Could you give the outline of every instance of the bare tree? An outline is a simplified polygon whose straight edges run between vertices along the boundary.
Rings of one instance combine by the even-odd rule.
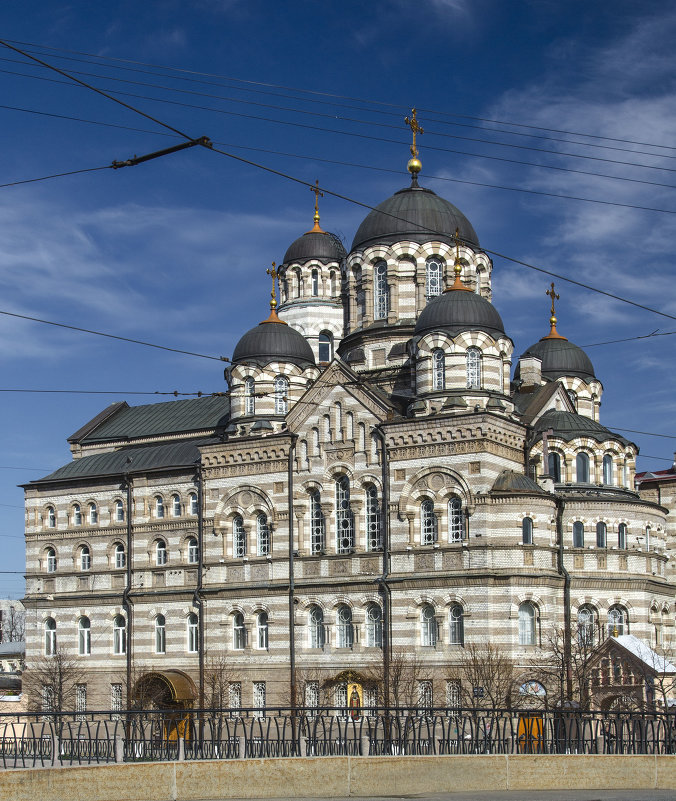
[[[493,643],[485,642],[471,642],[465,645],[461,658],[461,663],[465,680],[462,684],[462,703],[465,708],[488,708],[495,709],[512,707],[519,703],[519,696],[515,692],[516,671],[513,661],[503,649]]]
[[[233,673],[225,651],[205,651],[204,686],[204,698],[205,708],[212,709],[227,709],[230,705],[230,692],[233,679]]]
[[[20,642],[25,640],[25,610],[16,608],[14,605],[7,608],[0,610],[0,642]]]
[[[65,649],[58,648],[53,655],[40,657],[33,663],[29,665],[23,675],[23,689],[28,699],[28,708],[32,711],[60,712],[65,711],[75,711],[78,686],[86,683],[86,674],[76,658]]]
[[[407,651],[403,648],[392,648],[389,666],[390,703],[394,708],[423,706],[428,707],[434,706],[436,702],[435,691],[431,669],[425,665],[416,652]],[[383,703],[383,666],[379,664],[366,671],[365,675],[373,686],[377,688],[377,697],[378,703]]]

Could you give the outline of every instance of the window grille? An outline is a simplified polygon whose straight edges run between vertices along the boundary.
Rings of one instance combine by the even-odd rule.
[[[343,476],[336,481],[336,536],[337,540],[336,549],[338,553],[350,553],[354,548],[354,521],[352,511],[350,507],[350,490],[349,481],[346,476]]]
[[[242,558],[246,556],[246,533],[244,527],[242,516],[236,516],[233,520],[233,554],[235,558]]]
[[[266,681],[258,681],[253,683],[253,706],[264,715],[266,704]]]
[[[581,646],[592,647],[595,641],[595,621],[596,617],[594,609],[586,605],[579,608],[577,616],[578,636],[578,641]]]
[[[367,539],[368,549],[372,551],[381,550],[383,546],[381,522],[381,514],[377,491],[375,485],[369,485],[366,489],[366,517]]]
[[[257,518],[257,556],[265,556],[270,554],[270,534],[267,516],[264,514],[259,514]]]
[[[288,379],[283,376],[276,376],[274,383],[275,414],[285,415],[288,410],[288,398],[289,384]]]
[[[166,654],[166,623],[164,615],[158,615],[155,619],[155,652],[158,654]]]
[[[421,611],[421,644],[426,647],[436,647],[437,641],[437,623],[434,614],[434,608],[430,605],[424,605]]]
[[[428,301],[433,297],[440,295],[443,290],[443,264],[439,259],[429,258],[426,263],[426,298]]]
[[[374,319],[386,319],[389,311],[389,294],[387,280],[387,264],[383,261],[379,261],[374,268],[374,278],[373,282],[374,292]]]
[[[112,712],[117,712],[122,710],[123,702],[123,685],[120,683],[111,683],[111,694],[110,707]]]
[[[41,689],[42,703],[42,712],[50,712],[54,711],[54,689],[52,684],[43,684]]]
[[[320,495],[318,491],[311,491],[310,496],[311,536],[311,554],[317,554],[322,553],[325,549],[325,519],[321,508]]]
[[[433,365],[433,389],[436,391],[440,391],[445,389],[445,352],[440,348],[438,348],[433,351],[432,357]]]
[[[372,603],[367,607],[366,616],[366,647],[382,648],[382,637],[383,633],[382,622],[382,611],[380,606],[376,603]]]
[[[466,358],[467,384],[467,388],[472,389],[481,389],[481,351],[477,348],[472,348],[467,349]]]
[[[315,605],[311,607],[309,617],[309,644],[311,648],[323,648],[325,643],[325,636],[324,617],[323,612],[320,607]]]
[[[464,645],[464,622],[463,609],[460,604],[455,604],[450,608],[449,621],[449,643],[453,645]]]
[[[305,685],[305,706],[309,708],[317,708],[319,705],[319,681],[307,681]]]
[[[458,679],[450,679],[446,681],[446,706],[449,710],[456,711],[461,708],[461,681]]]
[[[625,634],[625,627],[627,620],[626,610],[622,607],[618,606],[613,606],[608,610],[607,621],[607,632],[608,636],[621,636]]]
[[[247,377],[244,384],[245,406],[245,415],[255,415],[255,380],[251,377]]]
[[[418,680],[418,705],[423,710],[431,710],[433,703],[433,685],[431,680]]]
[[[84,713],[87,709],[87,685],[82,683],[76,684],[75,703],[75,711],[79,713]]]
[[[340,605],[337,611],[337,648],[352,648],[354,640],[354,632],[352,620],[352,610],[346,605]]]
[[[449,542],[458,542],[464,539],[464,518],[462,508],[462,503],[460,498],[450,498],[448,506],[449,526]]]
[[[241,682],[229,682],[229,705],[231,710],[237,710],[241,709],[242,701]]]
[[[426,499],[421,503],[421,545],[430,545],[436,543],[438,534],[437,529],[437,519],[434,510],[434,504],[432,500]]]
[[[197,653],[199,648],[198,625],[198,616],[192,612],[188,617],[187,624],[187,649],[189,653]]]
[[[347,694],[347,684],[343,683],[336,685],[334,698],[335,706],[346,710],[348,705]]]

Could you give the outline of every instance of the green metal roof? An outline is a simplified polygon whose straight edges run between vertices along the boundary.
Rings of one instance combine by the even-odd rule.
[[[120,407],[108,414],[106,409],[69,438],[69,442],[85,444],[98,442],[126,440],[148,437],[214,430],[226,426],[229,418],[230,403],[228,397],[215,396],[194,399],[170,401],[147,405],[130,407],[125,404],[112,404]]]

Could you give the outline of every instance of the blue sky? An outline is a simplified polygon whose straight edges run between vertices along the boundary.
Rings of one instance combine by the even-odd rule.
[[[32,5],[3,4],[0,36],[81,77],[194,137],[206,135],[224,149],[373,206],[407,184],[408,135],[402,119],[415,104],[426,133],[421,137],[422,183],[452,201],[470,218],[483,246],[676,316],[673,269],[676,212],[675,71],[676,10],[670,2],[587,2],[548,0],[382,0],[371,4],[218,0],[89,3],[36,0]],[[266,315],[269,282],[264,270],[312,223],[312,196],[305,186],[196,147],[141,166],[95,172],[0,189],[0,309],[217,356],[231,354],[238,337]],[[0,536],[5,571],[24,569],[22,491],[16,487],[68,461],[67,437],[108,403],[122,399],[141,404],[156,399],[130,392],[223,390],[222,364],[0,316],[0,389],[101,390],[111,395],[1,393]],[[0,66],[1,184],[95,166],[164,148],[181,141],[159,126],[2,48]],[[639,470],[668,468],[674,448],[674,338],[665,336],[587,349],[605,389],[600,419],[609,427],[672,435],[672,439],[628,433],[641,447]],[[580,346],[676,328],[675,321],[557,280],[559,331]],[[492,297],[520,353],[548,331],[548,277],[495,257]],[[321,202],[322,225],[350,241],[367,210],[328,195]],[[0,595],[22,596],[22,577],[0,574]],[[606,204],[558,198],[553,194],[592,199]]]

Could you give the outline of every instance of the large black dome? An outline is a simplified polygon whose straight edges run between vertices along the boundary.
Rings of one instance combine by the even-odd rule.
[[[410,240],[420,243],[432,240],[440,240],[454,245],[456,227],[462,241],[478,246],[479,242],[477,234],[464,214],[452,204],[428,189],[416,186],[400,190],[380,204],[368,214],[359,227],[352,244],[352,251],[377,243],[388,243],[401,240]]]
[[[327,232],[311,231],[304,234],[293,242],[286,251],[284,258],[284,265],[293,262],[303,262],[311,259],[315,259],[323,262],[340,261],[347,256],[345,249],[336,235]]]
[[[315,362],[314,355],[311,347],[303,335],[283,322],[263,322],[243,335],[236,346],[231,360],[233,364],[246,362],[263,366],[272,362],[290,362],[301,367],[314,366]]]
[[[520,358],[535,357],[542,361],[542,376],[551,380],[564,376],[572,376],[579,377],[585,380],[595,379],[594,368],[587,354],[578,346],[563,338],[544,338],[528,348]],[[520,371],[518,363],[515,372],[515,380],[520,378]]]
[[[450,290],[430,300],[419,316],[415,329],[415,335],[421,335],[430,331],[444,331],[453,336],[464,331],[481,330],[496,337],[505,336],[504,325],[498,312],[490,302],[481,296],[471,291]]]

